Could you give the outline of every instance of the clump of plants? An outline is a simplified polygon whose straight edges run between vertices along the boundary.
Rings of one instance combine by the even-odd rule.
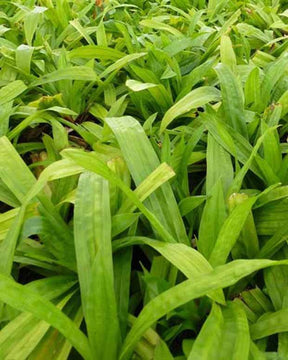
[[[0,355],[0,360],[60,360],[71,359],[98,360],[275,360],[288,360],[288,152],[287,139],[288,117],[288,3],[284,0],[158,0],[108,1],[82,0],[0,0]]]

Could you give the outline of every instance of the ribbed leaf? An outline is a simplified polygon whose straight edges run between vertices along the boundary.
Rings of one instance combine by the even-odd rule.
[[[257,322],[250,327],[250,330],[252,339],[259,339],[275,334],[288,331],[288,321],[287,323],[288,315],[288,309],[286,308],[280,310],[276,312],[268,313],[259,318]]]
[[[25,84],[21,81],[20,80],[16,80],[5,86],[0,89],[0,105],[4,105],[4,104],[8,103],[13,100],[18,96],[24,92],[27,88]]]
[[[202,106],[210,102],[216,102],[220,100],[220,94],[218,90],[212,87],[202,87],[191,91],[190,93],[180,100],[168,110],[163,118],[161,123],[160,132],[163,132],[168,126],[175,118],[185,114],[192,110]]]
[[[67,67],[63,69],[55,70],[55,71],[43,76],[38,80],[37,80],[31,85],[36,86],[37,86],[49,83],[51,83],[63,80],[70,80],[91,81],[95,81],[97,80],[97,76],[96,74],[91,67],[85,66],[77,66],[73,67]]]
[[[249,198],[238,205],[234,209],[226,220],[222,227],[220,231],[213,250],[209,259],[209,262],[214,266],[221,265],[225,263],[227,258],[229,254],[236,242],[238,238],[252,207],[256,200],[255,196],[254,198]],[[230,230],[233,229],[233,231]]]
[[[93,357],[106,360],[116,359],[118,350],[120,336],[113,282],[114,280],[112,258],[111,233],[111,219],[109,199],[109,186],[107,181],[98,175],[89,172],[81,174],[76,197],[74,218],[75,246],[78,272],[83,306],[83,310],[90,343],[93,350]]]
[[[243,97],[243,93],[238,80],[226,64],[219,64],[215,69],[220,80],[223,103],[225,114],[225,118],[228,124],[236,130],[243,136],[247,139],[247,132],[245,116],[244,107]]]
[[[188,360],[214,360],[218,359],[218,352],[219,344],[221,344],[222,326],[223,328],[224,321],[221,309],[218,305],[214,303],[212,309],[210,313],[194,343],[191,351],[189,355]]]

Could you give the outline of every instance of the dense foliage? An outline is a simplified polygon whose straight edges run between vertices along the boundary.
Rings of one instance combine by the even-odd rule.
[[[76,0],[0,0],[0,360],[62,360],[66,359],[107,360],[149,359],[162,360],[288,360],[288,147],[287,143],[288,115],[288,4],[287,0],[153,0],[110,1]]]

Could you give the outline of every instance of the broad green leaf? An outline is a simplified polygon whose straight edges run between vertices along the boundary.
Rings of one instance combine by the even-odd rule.
[[[98,79],[96,74],[91,67],[85,66],[77,66],[73,67],[67,67],[63,69],[55,70],[55,71],[42,76],[40,79],[32,83],[33,87],[49,83],[51,83],[63,80],[69,80],[92,81],[97,81],[97,78]]]
[[[115,49],[104,46],[96,45],[88,45],[86,46],[79,47],[74,49],[69,52],[69,56],[71,59],[76,58],[83,58],[90,59],[95,58],[103,60],[117,60],[123,57],[124,55],[125,54]]]
[[[286,214],[288,206],[288,198],[282,200],[269,203],[262,207],[255,210],[254,214],[257,231],[259,235],[266,235],[271,236],[275,234],[278,230],[284,226],[287,222]]]
[[[129,63],[133,61],[141,58],[145,56],[148,53],[142,52],[144,53],[138,53],[127,55],[122,58],[118,60],[114,63],[105,69],[99,76],[101,78],[105,77],[115,71],[117,71],[129,64]]]
[[[165,182],[169,180],[175,176],[174,170],[165,163],[162,163],[149,175],[139,185],[133,192],[138,196],[141,201],[143,201],[149,197],[155,190],[162,186]],[[135,210],[135,205],[131,200],[126,198],[123,202],[120,209],[119,208],[119,213],[131,212]]]
[[[215,58],[211,58],[213,59],[209,59],[205,62],[194,69],[187,75],[183,77],[183,88],[184,88],[180,93],[178,97],[182,97],[181,94],[185,95],[199,82],[203,79],[212,68],[216,61]]]
[[[229,36],[224,34],[221,38],[220,48],[221,60],[222,64],[224,64],[228,66],[233,73],[236,73],[237,61],[236,57],[234,52],[233,45]]]
[[[143,83],[139,81],[133,80],[127,80],[126,82],[126,86],[130,89],[135,92],[137,92],[149,89],[157,86],[157,84],[149,83]]]
[[[207,166],[206,189],[206,194],[209,195],[211,194],[213,188],[220,178],[223,186],[223,192],[225,195],[231,184],[233,180],[233,168],[230,154],[215,140],[211,134],[208,134],[207,151],[207,156],[206,154],[207,162]]]
[[[248,305],[251,310],[258,316],[263,314],[263,313],[271,311],[273,308],[272,304],[269,298],[257,287],[256,288],[242,292],[241,295],[246,305]],[[269,270],[270,269],[266,269],[265,268],[264,273]],[[276,269],[279,267],[275,267]]]
[[[244,310],[240,304],[236,302],[229,302],[227,307],[223,309],[224,324],[223,329],[222,336],[218,350],[216,350],[218,355],[218,359],[221,360],[227,359],[227,357],[231,357],[231,360],[237,360],[239,359],[248,360],[250,344],[250,338],[248,322],[246,315]]]
[[[244,224],[238,240],[235,244],[232,250],[232,255],[234,259],[241,258],[255,258],[259,252],[259,241],[253,216],[252,211],[250,211]],[[247,201],[249,195],[238,193],[233,193],[228,200],[228,205],[230,212],[241,203]]]
[[[42,13],[44,13],[47,9],[46,7],[36,6],[35,6],[33,10],[28,12],[25,17],[24,22],[24,29],[26,40],[29,46],[32,46],[32,41],[36,30],[39,23],[41,19]]]
[[[157,360],[174,360],[174,358],[169,350],[169,349],[165,342],[160,340],[160,342],[156,347],[154,353],[154,359]]]
[[[265,360],[267,359],[265,353],[259,350],[259,349],[254,342],[251,341],[250,344],[250,356],[252,360]]]
[[[251,338],[255,340],[255,339],[259,339],[275,334],[288,331],[287,327],[287,323],[288,309],[286,308],[275,312],[267,313],[260,317],[258,321],[250,327]]]
[[[267,268],[264,272],[264,276],[265,284],[267,288],[267,291],[270,297],[273,304],[275,310],[280,310],[286,307],[287,295],[287,271],[286,267],[277,267],[275,271],[269,271]],[[265,311],[272,311],[272,306],[268,309]],[[283,256],[288,252],[283,250]]]
[[[8,139],[5,136],[0,139],[0,176],[2,180],[18,200],[22,202],[24,197],[29,189],[35,184],[36,180],[31,172]],[[8,164],[7,159],[10,159]]]
[[[178,30],[169,25],[156,20],[152,20],[148,19],[146,20],[142,20],[140,23],[142,26],[151,28],[157,30],[161,30],[166,31],[176,36],[182,36],[182,33]]]
[[[75,217],[74,221],[75,245],[78,273],[79,277],[84,316],[87,327],[88,335],[94,357],[104,359],[115,359],[117,355],[120,337],[114,290],[114,281],[112,257],[111,234],[111,219],[109,199],[109,186],[107,181],[96,174],[86,172],[81,175],[75,201]]]
[[[1,106],[13,100],[21,94],[27,89],[26,85],[20,80],[16,80],[5,86],[0,89],[0,104]]]
[[[220,94],[218,90],[212,87],[207,86],[201,87],[191,91],[190,93],[180,100],[169,109],[165,114],[163,118],[161,123],[160,132],[163,132],[170,124],[174,119],[187,113],[193,109],[196,109],[210,102],[218,102],[220,99]]]
[[[278,101],[278,102],[282,107],[282,114],[281,114],[283,118],[288,112],[288,89],[280,98]]]
[[[23,71],[28,74],[30,74],[30,70],[32,57],[34,49],[33,47],[27,45],[21,44],[17,49],[15,54],[16,66]]]
[[[3,181],[4,180],[0,179],[0,201],[4,202],[3,203],[8,205],[14,208],[19,206],[20,205],[20,201],[17,199],[13,193],[6,185]]]
[[[256,68],[252,69],[246,81],[245,86],[245,101],[246,105],[258,104],[262,95],[260,94],[261,90],[260,71],[258,67],[254,67]]]
[[[193,197],[184,198],[179,204],[179,208],[182,216],[184,216],[186,215],[195,209],[199,206],[206,201],[207,197],[205,196],[191,196]]]
[[[226,64],[218,64],[215,69],[219,78],[220,82],[226,121],[233,128],[239,132],[243,137],[247,138],[247,132],[245,116],[244,107],[243,97],[243,92],[238,80]]]
[[[277,131],[274,127],[270,128],[268,126],[263,120],[261,124],[263,136],[265,135],[263,142],[264,158],[266,161],[271,167],[275,173],[276,174],[278,173],[281,167],[282,163],[282,155],[280,145],[280,141],[279,136]]]
[[[271,91],[272,91],[274,87],[281,78],[283,75],[286,69],[287,65],[287,55],[285,55],[280,58],[271,65],[266,72],[261,85],[261,99],[259,99],[259,104],[257,104],[260,111],[265,109],[266,106],[268,106],[270,99],[271,95]]]
[[[0,241],[2,241],[5,237],[13,221],[17,215],[19,211],[19,208],[15,208],[15,209],[10,210],[0,214]]]
[[[201,329],[199,334],[196,339],[187,360],[216,360],[219,354],[218,349],[222,339],[222,329],[224,322],[222,312],[220,306],[215,303],[213,303],[212,309],[207,319]]]
[[[0,139],[0,176],[3,182],[20,202],[23,202],[26,194],[35,183],[36,180],[13,146],[5,136]],[[25,208],[21,207],[12,225],[7,233],[5,238],[1,244],[0,248],[3,258],[0,267],[0,272],[8,274],[11,270],[13,259],[13,257],[19,234],[25,214]],[[9,163],[5,160],[9,158],[10,159]]]
[[[128,228],[129,228],[138,220],[139,216],[139,214],[127,213],[120,213],[122,214],[117,214],[112,217],[112,224],[111,233],[112,237],[114,237],[120,234]]]
[[[6,136],[9,130],[9,123],[10,117],[13,113],[14,112],[13,107],[13,101],[11,101],[1,105],[0,112],[0,136]]]
[[[72,346],[59,331],[50,327],[48,331],[34,350],[30,356],[30,360],[66,360],[70,354]],[[78,299],[74,297],[67,305],[64,310],[66,314],[71,317],[78,327],[80,325],[83,319],[82,309],[79,309]]]
[[[223,192],[223,188],[221,179],[219,179],[209,194],[205,204],[201,218],[200,226],[199,231],[199,238],[197,242],[197,246],[200,252],[208,259],[212,252],[216,242],[219,232],[222,227],[227,216],[226,211],[226,206]],[[215,213],[218,216],[214,216]]]
[[[233,209],[231,213],[225,221],[220,231],[218,236],[213,250],[209,259],[209,262],[214,266],[221,265],[225,263],[229,254],[236,242],[255,201],[256,201],[256,197],[252,198],[249,198],[244,201],[238,205]],[[233,231],[230,230],[233,229]]]
[[[269,41],[269,39],[261,30],[256,27],[249,24],[243,23],[239,23],[238,25],[237,23],[237,28],[241,34],[245,35],[246,36],[260,40],[261,42],[265,43]]]

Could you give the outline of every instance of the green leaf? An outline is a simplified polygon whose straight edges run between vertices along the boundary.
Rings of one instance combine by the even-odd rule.
[[[16,62],[16,66],[23,71],[28,74],[30,74],[30,70],[32,57],[34,49],[33,47],[22,44],[16,49],[15,58]]]
[[[162,120],[160,128],[160,132],[164,131],[174,119],[187,113],[193,109],[196,109],[210,102],[218,102],[220,99],[220,92],[216,89],[212,87],[206,86],[191,91],[190,93],[180,100],[169,109],[165,114]]]
[[[138,53],[127,55],[122,58],[118,60],[114,63],[105,69],[99,76],[101,78],[105,77],[115,71],[119,71],[119,70],[127,65],[131,62],[135,60],[139,59],[145,56],[148,53],[142,52],[144,53]]]
[[[266,136],[263,140],[264,159],[265,159],[268,164],[270,165],[276,175],[278,173],[281,167],[282,163],[282,155],[280,145],[280,141],[279,136],[277,130],[277,128],[269,128],[267,124],[263,121],[262,121],[261,125],[263,136]]]
[[[249,198],[244,201],[236,206],[228,217],[225,221],[220,231],[218,236],[213,250],[209,259],[209,262],[214,266],[221,265],[225,263],[229,254],[236,242],[251,210],[253,205],[256,201],[256,197],[252,198]],[[231,228],[233,230],[231,233]]]
[[[142,26],[151,28],[157,30],[161,30],[166,31],[176,36],[182,36],[182,33],[176,29],[169,25],[156,20],[152,20],[148,19],[146,20],[142,20],[140,23]]]
[[[134,191],[134,192],[142,202],[143,201],[146,200],[152,193],[160,187],[167,181],[175,176],[173,169],[165,163],[160,164],[153,172],[144,179]],[[118,213],[133,212],[136,208],[135,204],[129,199],[127,197],[123,202],[120,209],[119,209]]]
[[[20,80],[16,80],[5,86],[0,89],[0,105],[4,105],[4,104],[8,103],[16,98],[21,94],[27,89],[27,86]]]
[[[184,216],[186,215],[195,209],[207,200],[206,196],[193,196],[183,199],[179,204],[179,208],[182,216]]]
[[[126,82],[126,86],[133,91],[136,92],[142,91],[147,89],[156,87],[157,85],[158,84],[147,83],[143,83],[139,81],[133,80],[127,80]]]
[[[257,104],[259,103],[261,96],[260,91],[261,93],[260,69],[257,67],[253,69],[252,69],[249,75],[245,84],[245,101],[246,105]]]
[[[284,332],[288,331],[287,321],[288,313],[288,309],[287,308],[271,313],[267,313],[260,317],[258,321],[250,327],[251,338],[255,340],[275,334]]]
[[[269,103],[271,95],[271,93],[274,87],[281,78],[283,75],[286,69],[287,61],[287,55],[284,55],[276,61],[268,68],[267,72],[266,72],[261,85],[261,99],[258,100],[261,101],[257,104],[257,108],[262,112]]]
[[[225,196],[233,180],[234,173],[230,154],[215,140],[211,134],[208,134],[207,151],[207,156],[206,154],[207,162],[207,166],[206,189],[206,194],[210,195],[213,188],[219,179],[221,179],[223,186],[223,192]]]
[[[234,52],[233,45],[229,36],[224,34],[221,38],[220,49],[221,59],[221,63],[227,65],[234,74],[236,71],[237,64],[237,60]]]
[[[91,59],[95,58],[103,60],[117,60],[123,57],[124,53],[115,49],[110,48],[105,46],[95,45],[89,45],[80,47],[74,49],[69,52],[69,56],[71,59],[78,58]]]
[[[160,340],[160,342],[156,347],[154,353],[154,359],[157,360],[174,360],[174,359],[168,347],[164,341]]]
[[[2,180],[18,200],[22,203],[26,194],[34,184],[35,184],[36,180],[31,172],[10,142],[6,137],[0,137],[0,176]],[[9,159],[9,162],[6,160]]]
[[[119,325],[117,315],[115,294],[114,293],[114,280],[112,258],[111,233],[111,220],[109,198],[109,189],[108,182],[96,174],[86,172],[80,176],[75,203],[75,216],[74,221],[75,245],[78,273],[79,277],[84,316],[87,327],[88,335],[93,351],[94,357],[104,359],[115,359],[117,355],[119,343]]]
[[[28,12],[25,17],[24,22],[24,29],[26,40],[29,46],[32,46],[32,40],[38,25],[41,19],[41,14],[45,12],[48,9],[45,7],[35,6],[33,10]]]
[[[219,344],[221,344],[222,336],[222,329],[224,322],[222,312],[220,306],[215,303],[213,303],[212,309],[207,319],[201,329],[199,334],[196,339],[187,360],[214,360],[218,359],[219,351],[218,353]]]
[[[63,69],[55,70],[55,71],[42,76],[39,80],[34,81],[31,85],[33,87],[49,83],[51,83],[63,80],[69,80],[92,81],[97,81],[97,78],[98,79],[96,74],[92,68],[87,66],[76,66],[74,67],[67,67]]]
[[[231,360],[237,360],[239,359],[248,360],[250,344],[250,338],[248,322],[245,312],[243,308],[239,303],[235,302],[229,302],[227,307],[223,311],[224,323],[222,336],[219,347],[217,351],[219,360],[227,359],[227,357],[231,357]]]
[[[239,81],[226,64],[218,64],[215,69],[219,78],[220,82],[224,108],[225,114],[225,118],[228,124],[246,138],[248,137],[247,132],[245,116],[244,108],[243,93],[242,89],[239,84]]]
[[[200,226],[199,231],[199,238],[197,242],[197,246],[199,250],[208,260],[214,247],[219,233],[222,227],[227,216],[226,213],[226,206],[224,198],[222,182],[220,178],[211,191],[206,201],[203,212],[201,218]],[[215,213],[218,216],[214,216]]]

